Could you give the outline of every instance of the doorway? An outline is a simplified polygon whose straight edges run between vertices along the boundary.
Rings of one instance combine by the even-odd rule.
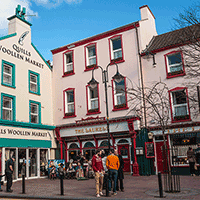
[[[124,161],[124,167],[123,171],[126,172],[130,172],[130,155],[129,144],[120,144],[122,145],[118,145],[118,152],[122,157]]]

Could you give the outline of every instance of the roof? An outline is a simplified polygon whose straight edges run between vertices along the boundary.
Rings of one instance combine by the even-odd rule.
[[[142,51],[142,55],[144,55],[149,52],[154,53],[168,49],[175,47],[181,46],[186,44],[189,42],[198,41],[196,40],[200,38],[200,24],[197,24],[169,32],[159,35],[153,37],[146,49]]]
[[[82,45],[87,44],[85,43],[96,41],[94,40],[99,40],[103,38],[111,36],[111,35],[120,33],[128,30],[133,29],[136,27],[139,27],[139,23],[138,22],[134,22],[111,30],[101,33],[97,35],[95,35],[91,37],[86,38],[70,44],[65,45],[61,47],[51,50],[52,54],[55,54],[68,49]]]

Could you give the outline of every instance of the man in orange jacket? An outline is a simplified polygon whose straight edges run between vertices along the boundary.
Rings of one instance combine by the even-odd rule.
[[[112,149],[110,150],[110,154],[107,158],[106,162],[106,166],[108,170],[109,186],[109,197],[111,193],[111,186],[112,176],[114,179],[113,194],[114,195],[118,194],[116,192],[116,185],[117,181],[118,171],[120,165],[119,158],[115,155],[114,154],[114,149]]]

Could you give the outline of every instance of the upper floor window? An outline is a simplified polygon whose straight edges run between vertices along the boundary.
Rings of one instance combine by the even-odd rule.
[[[86,58],[86,70],[91,69],[92,69],[97,66],[97,61],[96,48],[96,44],[89,44],[91,45],[87,45],[85,48]]]
[[[86,114],[95,114],[100,113],[99,110],[99,84],[96,86],[98,87],[92,88],[89,86],[85,87],[87,88],[87,107],[88,113]]]
[[[185,75],[185,72],[183,60],[182,53],[178,51],[173,51],[175,52],[171,52],[165,55],[166,66],[167,74],[167,78],[171,78],[173,77]]]
[[[29,92],[32,93],[40,95],[40,75],[37,73],[29,70]]]
[[[1,118],[5,120],[14,121],[15,121],[15,96],[10,95],[2,93],[1,96]]]
[[[187,95],[187,91],[186,88],[177,88],[170,91],[171,97],[172,119],[172,121],[189,120],[190,120],[189,104]]]
[[[15,65],[9,62],[2,60],[2,85],[8,86],[14,88],[15,88]]]
[[[74,93],[74,89],[70,88],[71,89],[66,89],[64,92],[64,117],[75,117],[75,106]]]
[[[41,104],[39,102],[31,101],[29,102],[30,112],[30,123],[41,123]]]
[[[64,76],[66,76],[74,74],[74,64],[73,55],[73,51],[68,51],[63,54],[64,63],[64,67],[63,72],[64,70]]]
[[[114,110],[113,108],[114,112],[116,110],[126,109],[128,108],[127,105],[127,98],[126,89],[125,78],[123,78],[125,79],[118,83],[116,81],[112,81],[113,87],[113,94]]]
[[[123,61],[123,52],[122,43],[122,39],[121,34],[120,36],[116,36],[112,38],[110,38],[110,47],[111,53],[110,51],[111,58],[111,62],[119,62]]]

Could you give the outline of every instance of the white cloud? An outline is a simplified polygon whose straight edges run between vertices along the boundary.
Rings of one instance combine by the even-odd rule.
[[[25,7],[26,9],[26,14],[31,15],[38,15],[36,11],[35,13],[31,8],[30,9],[31,5],[30,1],[26,0],[3,0],[2,2],[1,0],[0,11],[0,36],[3,36],[8,34],[7,31],[8,26],[8,22],[7,18],[12,16],[15,15],[15,10],[17,6],[17,5],[21,5],[21,7]],[[25,18],[29,21],[31,20],[29,18]]]
[[[34,1],[36,4],[41,5],[48,8],[56,7],[63,3],[64,2],[68,4],[78,4],[82,2],[82,0],[34,0]]]

